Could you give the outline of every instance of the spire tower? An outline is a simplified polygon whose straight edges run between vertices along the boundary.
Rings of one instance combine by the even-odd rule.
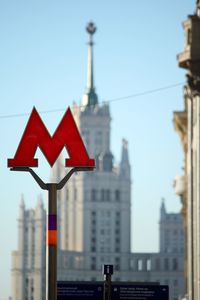
[[[82,104],[87,107],[94,106],[97,104],[98,104],[98,99],[97,95],[95,91],[94,84],[94,80],[93,61],[93,46],[94,44],[93,39],[93,35],[96,31],[96,28],[93,22],[89,22],[86,28],[86,32],[87,31],[89,35],[88,50],[88,63],[87,78],[87,82],[86,91],[82,99]]]
[[[161,201],[160,214],[160,218],[163,219],[164,218],[166,214],[165,199],[163,198],[161,199],[162,203]]]
[[[120,174],[123,178],[130,179],[130,168],[128,152],[128,141],[126,139],[122,139],[122,151],[120,167]]]

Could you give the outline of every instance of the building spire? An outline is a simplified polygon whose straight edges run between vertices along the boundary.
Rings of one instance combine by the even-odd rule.
[[[87,89],[90,90],[94,88],[93,83],[93,43],[93,34],[95,33],[96,29],[96,28],[92,22],[90,22],[86,28],[86,29],[89,34],[89,41],[88,46],[89,44],[88,51],[88,66],[87,83]]]
[[[166,214],[165,200],[163,197],[161,200],[160,215],[161,219],[163,219],[164,218]]]
[[[24,196],[22,193],[21,198],[19,209],[19,220],[20,220],[24,219],[25,211],[25,205]]]
[[[94,79],[93,60],[93,44],[94,46],[93,39],[93,35],[96,31],[96,28],[93,22],[89,22],[86,28],[86,32],[87,31],[89,35],[89,39],[88,46],[89,44],[88,51],[88,59],[87,82],[86,91],[84,95],[83,96],[82,102],[84,106],[95,106],[98,102],[98,98],[96,93],[95,92],[94,83]]]
[[[122,150],[120,166],[120,174],[123,178],[128,179],[130,179],[130,167],[128,151],[128,141],[126,139],[122,139]]]

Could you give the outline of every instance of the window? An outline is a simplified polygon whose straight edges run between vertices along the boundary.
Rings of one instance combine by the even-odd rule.
[[[91,230],[93,235],[96,235],[96,228],[92,228],[92,230]]]
[[[188,29],[187,34],[187,43],[189,46],[192,42],[192,34],[191,29]]]
[[[135,268],[135,259],[131,259],[130,263],[131,269],[132,270],[136,269]]]
[[[116,219],[115,223],[117,227],[120,226],[120,212],[116,212]]]
[[[117,257],[115,259],[115,270],[119,271],[120,269],[120,259],[121,258]]]
[[[92,221],[92,225],[95,226],[96,224],[96,220],[94,218]]]
[[[101,201],[108,201],[108,203],[111,199],[110,194],[110,190],[108,189],[106,190],[102,189],[101,192]]]
[[[118,237],[117,236],[115,240],[116,244],[119,244],[120,242],[120,238]]]
[[[91,252],[96,252],[96,247],[94,246],[91,247]]]
[[[91,264],[91,270],[96,270],[96,264]]]
[[[164,261],[164,268],[165,270],[169,270],[169,262],[168,258],[165,258]]]
[[[147,259],[146,264],[147,271],[151,271],[151,259]]]
[[[82,268],[83,266],[83,257],[81,256],[76,256],[75,259],[75,268],[78,269]]]
[[[106,201],[110,202],[108,201],[112,200],[110,198],[110,190],[106,190]]]
[[[118,203],[120,200],[120,192],[121,191],[117,190],[115,192],[115,199]]]
[[[176,287],[178,286],[178,280],[176,278],[173,282],[173,286]]]
[[[138,259],[137,265],[138,267],[138,271],[142,271],[143,265],[143,263],[142,259]]]
[[[178,268],[178,262],[176,258],[173,258],[172,263],[172,267],[173,271],[177,270]]]
[[[96,225],[96,212],[95,211],[91,211],[91,224],[94,228]]]
[[[103,188],[101,191],[101,201],[105,201],[105,190]]]
[[[91,260],[91,270],[96,270],[96,257],[92,257]]]
[[[91,201],[95,202],[96,200],[97,202],[97,191],[94,189],[92,189],[91,194]]]
[[[115,226],[120,226],[120,220],[116,220],[115,224],[117,225]]]
[[[120,211],[116,212],[116,217],[119,218],[120,216],[120,212],[118,212]]]
[[[104,248],[105,247],[101,246],[100,250],[103,254],[104,250]]]
[[[156,270],[160,270],[160,259],[158,258],[156,258],[155,264]]]

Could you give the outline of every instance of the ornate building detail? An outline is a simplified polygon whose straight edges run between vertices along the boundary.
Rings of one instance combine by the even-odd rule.
[[[196,14],[188,16],[188,19],[183,24],[185,35],[185,45],[182,53],[178,55],[178,62],[180,67],[187,69],[187,83],[184,89],[184,98],[185,108],[183,112],[174,112],[174,124],[176,130],[180,136],[184,151],[184,172],[185,184],[184,193],[180,195],[183,206],[182,211],[184,218],[184,224],[186,239],[186,247],[185,270],[187,286],[187,294],[186,296],[188,300],[200,300],[200,288],[199,284],[200,280],[200,263],[199,261],[200,251],[200,184],[200,119],[200,2],[196,1]]]

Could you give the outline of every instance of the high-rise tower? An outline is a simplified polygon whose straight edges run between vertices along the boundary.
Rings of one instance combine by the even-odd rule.
[[[160,253],[164,254],[165,253],[179,253],[181,257],[182,254],[183,256],[184,250],[184,241],[183,226],[183,222],[181,214],[175,213],[168,213],[166,210],[164,199],[163,198],[160,210],[160,233],[159,231],[160,237]]]
[[[23,196],[22,197],[21,202],[19,210],[18,227],[18,250],[12,252],[12,299],[16,300],[29,299],[45,299],[45,240],[46,218],[46,214],[43,205],[42,201],[39,197],[36,208],[27,210],[25,207]]]
[[[73,110],[74,116],[90,156],[96,157],[96,170],[91,173],[84,172],[72,177],[60,198],[60,220],[61,224],[60,241],[62,250],[79,251],[86,253],[87,259],[85,267],[100,270],[102,263],[112,263],[119,269],[127,268],[129,264],[130,244],[130,237],[131,191],[130,167],[129,163],[127,142],[123,140],[121,162],[119,166],[114,166],[113,161],[113,155],[110,148],[110,122],[111,120],[109,106],[106,104],[99,104],[98,97],[95,91],[94,84],[93,55],[93,38],[96,28],[91,21],[86,28],[89,34],[88,53],[88,69],[86,90],[83,96],[81,106],[74,105]]]

